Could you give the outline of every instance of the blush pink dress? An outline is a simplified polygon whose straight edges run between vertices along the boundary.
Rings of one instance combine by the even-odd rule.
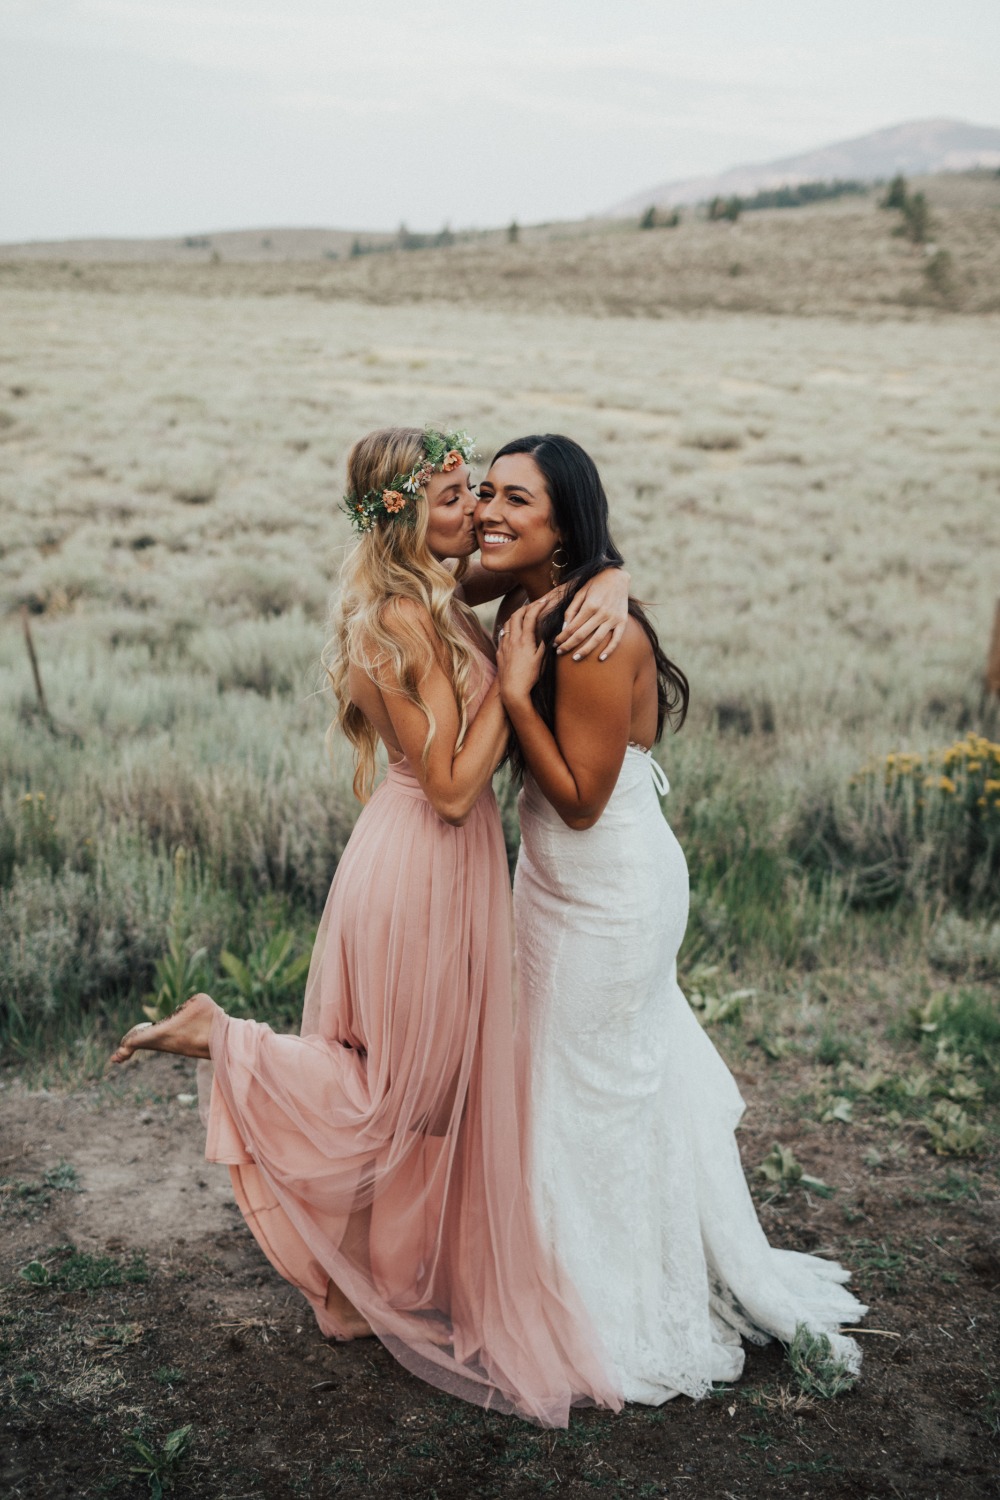
[[[573,1288],[539,1238],[528,1193],[514,1068],[511,897],[502,828],[493,791],[484,789],[464,827],[450,826],[437,816],[408,762],[394,763],[359,817],[334,879],[316,939],[300,1036],[278,1035],[264,1024],[217,1015],[209,1044],[215,1072],[208,1115],[207,1158],[229,1164],[236,1198],[250,1228],[274,1266],[307,1297],[324,1334],[339,1332],[324,1305],[330,1278],[347,1294],[388,1349],[409,1371],[452,1394],[550,1426],[566,1426],[572,1404],[621,1405],[587,1315]],[[495,670],[484,655],[477,709]]]

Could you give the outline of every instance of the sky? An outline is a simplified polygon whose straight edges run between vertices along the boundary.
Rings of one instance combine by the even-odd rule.
[[[585,217],[661,182],[797,152],[910,119],[941,116],[1000,126],[1000,0],[595,0],[212,0],[0,0],[0,241],[106,236],[149,236],[241,228],[292,226],[426,230]]]

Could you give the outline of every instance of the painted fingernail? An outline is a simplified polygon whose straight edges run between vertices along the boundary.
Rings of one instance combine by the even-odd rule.
[[[580,653],[574,653],[572,660],[578,661],[582,658]]]
[[[600,653],[599,660],[603,662],[607,659],[607,653]]]

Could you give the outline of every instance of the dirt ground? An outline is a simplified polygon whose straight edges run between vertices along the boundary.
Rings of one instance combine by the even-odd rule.
[[[745,1164],[759,1162],[777,1136],[838,1192],[830,1199],[754,1184],[763,1222],[773,1243],[838,1255],[854,1267],[856,1284],[870,1305],[862,1377],[852,1391],[828,1401],[802,1395],[780,1348],[750,1349],[743,1381],[698,1404],[680,1398],[663,1408],[575,1414],[569,1432],[547,1433],[444,1397],[415,1382],[374,1340],[332,1347],[320,1338],[303,1301],[266,1263],[231,1200],[226,1171],[204,1163],[191,1063],[156,1056],[112,1082],[69,1093],[30,1090],[10,1073],[0,1088],[0,1343],[3,1401],[0,1492],[19,1499],[157,1495],[274,1500],[295,1496],[525,1497],[538,1495],[652,1497],[981,1497],[999,1493],[1000,1347],[996,1179],[983,1164],[940,1162],[915,1141],[903,1152],[881,1139],[879,1122],[821,1128],[796,1116],[786,1097],[792,1074],[740,1075],[749,1115],[740,1135]]]

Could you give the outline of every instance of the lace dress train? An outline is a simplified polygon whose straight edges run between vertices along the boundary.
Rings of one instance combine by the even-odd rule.
[[[630,745],[613,795],[597,825],[583,832],[567,829],[529,776],[519,800],[522,840],[514,891],[519,991],[518,1045],[523,1067],[531,1079],[532,1184],[544,1232],[587,1306],[624,1398],[656,1405],[679,1393],[703,1397],[713,1382],[737,1379],[743,1366],[742,1341],[792,1340],[799,1324],[829,1334],[835,1353],[856,1369],[861,1360],[857,1344],[837,1330],[867,1311],[844,1286],[850,1274],[834,1262],[770,1247],[758,1221],[733,1133],[745,1107],[734,1080],[677,987],[675,962],[688,917],[688,874],[683,852],[658,806],[654,776],[666,791],[666,779],[649,754]]]

